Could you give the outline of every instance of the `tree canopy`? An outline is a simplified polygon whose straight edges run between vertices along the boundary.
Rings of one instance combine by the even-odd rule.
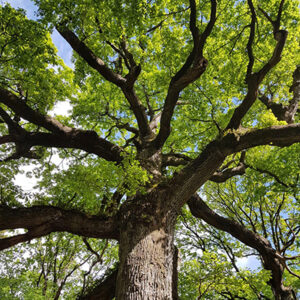
[[[36,20],[28,19],[24,10],[12,8],[8,3],[0,6],[0,248],[0,299],[139,299],[269,299],[288,300],[297,299],[300,293],[299,246],[300,221],[299,200],[300,172],[300,127],[298,103],[300,99],[299,22],[298,1],[260,0],[179,1],[175,0],[104,0],[33,0],[38,9]],[[54,32],[60,34],[73,51],[71,68],[59,56],[50,35]],[[26,176],[37,182],[33,191],[27,191],[15,179],[25,166],[31,166]],[[256,269],[243,267],[240,262],[255,258]],[[54,112],[56,105],[68,103],[69,111]]]

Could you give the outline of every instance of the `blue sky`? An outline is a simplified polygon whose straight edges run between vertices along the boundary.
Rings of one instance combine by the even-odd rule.
[[[71,61],[72,51],[71,47],[69,46],[56,30],[54,30],[51,36],[52,36],[53,43],[54,43],[58,50],[58,54],[64,61],[69,67],[73,67],[73,65]],[[0,2],[3,6],[6,2],[8,3],[15,8],[21,8],[25,10],[28,18],[31,19],[35,20],[37,17],[37,8],[31,0],[0,0]]]

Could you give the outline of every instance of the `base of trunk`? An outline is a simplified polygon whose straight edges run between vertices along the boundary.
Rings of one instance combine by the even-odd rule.
[[[165,228],[153,226],[153,221],[147,224],[126,224],[126,229],[121,233],[119,258],[120,258],[119,272],[117,278],[117,292],[116,299],[137,300],[173,299],[175,294],[173,282],[176,278],[174,267],[175,249],[173,244],[174,238],[174,225]]]

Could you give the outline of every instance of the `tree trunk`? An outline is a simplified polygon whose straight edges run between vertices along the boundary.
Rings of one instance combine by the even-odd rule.
[[[129,299],[133,300],[160,299],[176,299],[176,292],[172,283],[176,278],[174,263],[176,256],[176,250],[174,246],[174,232],[176,216],[163,216],[159,211],[158,206],[154,207],[148,201],[148,204],[143,204],[142,211],[137,211],[127,210],[127,218],[122,223],[120,236],[119,255],[120,262],[117,280],[117,286],[116,299],[120,300]]]
[[[275,300],[297,300],[296,296],[292,289],[290,288],[281,286],[279,291],[276,289],[272,288],[275,296]]]
[[[296,296],[292,288],[284,286],[283,281],[283,274],[285,270],[285,267],[284,262],[273,256],[266,254],[262,256],[264,269],[272,271],[271,272],[272,276],[269,282],[267,283],[270,285],[275,298],[275,300],[297,300]]]

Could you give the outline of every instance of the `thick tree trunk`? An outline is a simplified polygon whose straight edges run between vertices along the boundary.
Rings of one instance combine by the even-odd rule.
[[[176,292],[172,283],[176,278],[174,267],[174,261],[176,258],[176,251],[173,243],[174,239],[174,232],[176,217],[164,216],[160,213],[158,208],[151,205],[142,205],[142,210],[133,212],[129,210],[130,214],[122,223],[122,227],[120,235],[119,257],[120,261],[119,270],[117,278],[117,286],[116,299],[120,300],[129,299],[133,300],[160,299],[176,299]]]
[[[287,287],[279,286],[281,287],[272,287],[273,293],[275,297],[275,300],[297,300],[296,296],[292,289]]]

